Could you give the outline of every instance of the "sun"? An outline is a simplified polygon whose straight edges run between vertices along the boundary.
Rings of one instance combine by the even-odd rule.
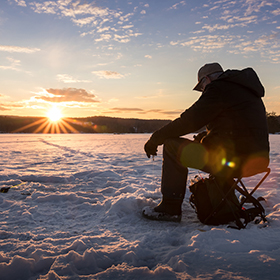
[[[45,116],[33,122],[19,128],[12,132],[16,133],[26,130],[24,129],[29,129],[34,126],[34,130],[33,133],[59,133],[57,134],[64,133],[78,133],[80,132],[71,125],[72,124],[76,124],[76,121],[72,119],[68,118],[65,117],[62,112],[60,107],[56,105],[54,105],[46,111]]]
[[[54,106],[47,112],[47,116],[51,122],[58,122],[63,116],[61,111],[58,107]]]

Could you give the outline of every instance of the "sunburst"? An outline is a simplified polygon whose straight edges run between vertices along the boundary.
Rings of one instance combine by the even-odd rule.
[[[35,127],[33,133],[78,133],[80,132],[68,123],[74,122],[71,119],[65,118],[63,116],[61,109],[55,106],[53,106],[47,111],[46,116],[48,117],[43,117],[43,118],[30,124],[24,126],[12,132],[17,133],[23,131],[31,127]]]
[[[63,117],[62,112],[58,107],[54,106],[47,112],[47,117],[48,117],[50,121],[55,122],[57,122]]]

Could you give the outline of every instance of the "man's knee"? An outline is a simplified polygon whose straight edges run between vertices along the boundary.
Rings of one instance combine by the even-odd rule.
[[[163,145],[164,149],[165,150],[169,153],[173,154],[174,155],[178,155],[182,149],[182,147],[189,145],[191,143],[193,143],[193,141],[183,138],[177,137],[179,138],[170,138],[165,140]]]

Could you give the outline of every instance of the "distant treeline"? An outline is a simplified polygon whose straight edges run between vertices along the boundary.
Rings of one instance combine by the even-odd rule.
[[[280,116],[277,116],[275,112],[270,112],[272,113],[267,113],[267,120],[269,129],[269,133],[280,133]]]
[[[117,118],[100,116],[81,118],[66,118],[56,124],[50,123],[47,118],[37,117],[2,116],[0,116],[0,133],[69,133],[73,132],[88,133],[151,133],[172,121],[170,120],[151,120],[139,119]],[[269,130],[270,133],[280,133],[280,116],[278,116],[273,112],[271,113],[267,113],[267,118]]]
[[[65,118],[56,124],[50,123],[47,118],[41,117],[31,117],[9,116],[0,116],[0,133],[40,133],[44,132],[51,133],[57,133],[55,132],[66,133],[76,132],[85,133],[151,133],[170,122],[170,120],[153,120],[131,119],[107,117],[103,116],[98,116],[82,118]]]

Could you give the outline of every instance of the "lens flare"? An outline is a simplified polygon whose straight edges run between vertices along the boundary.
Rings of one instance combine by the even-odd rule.
[[[234,168],[236,166],[234,162],[230,161],[227,161],[226,158],[223,158],[221,162],[221,163],[223,166],[227,166],[231,168]]]

